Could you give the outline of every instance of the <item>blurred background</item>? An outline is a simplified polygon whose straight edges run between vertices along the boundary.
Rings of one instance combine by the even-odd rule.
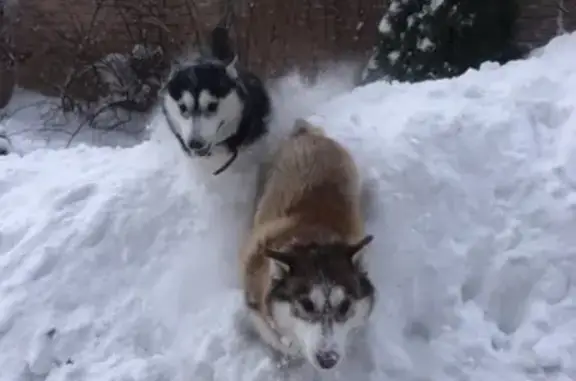
[[[543,44],[563,31],[576,29],[576,0],[463,0],[459,1],[309,0],[0,0],[1,21],[0,46],[0,108],[7,104],[15,86],[61,98],[64,111],[76,108],[78,99],[92,102],[116,92],[129,101],[123,105],[138,111],[146,111],[153,107],[159,87],[171,64],[204,44],[210,29],[220,22],[230,27],[241,63],[266,78],[278,77],[292,70],[298,70],[312,80],[320,70],[334,62],[343,62],[358,66],[358,84],[387,77],[402,80],[418,80],[459,74],[466,69],[488,59],[503,61],[517,57]],[[439,32],[425,25],[429,35],[452,42],[440,58],[439,66],[456,50],[462,56],[463,46],[473,46],[475,56],[465,62],[453,63],[458,69],[441,72],[431,67],[430,51],[426,57],[415,57],[409,50],[419,44],[409,36],[414,17],[421,31],[426,23],[439,24],[444,29]],[[467,17],[453,18],[454,7],[460,7],[478,23],[471,26],[473,36],[460,33]],[[497,39],[497,45],[481,52],[473,40]],[[400,59],[393,53],[395,68],[387,57],[392,47],[409,52]],[[386,35],[382,22],[387,17],[390,22],[397,18],[392,35]],[[426,62],[423,69],[405,69],[419,60]],[[501,55],[503,50],[513,45],[515,51]],[[436,56],[442,52],[436,49]]]

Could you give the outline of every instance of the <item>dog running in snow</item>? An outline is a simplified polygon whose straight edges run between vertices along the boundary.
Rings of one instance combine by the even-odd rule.
[[[271,99],[261,79],[251,72],[240,68],[226,28],[218,26],[212,32],[209,56],[201,56],[190,64],[177,68],[168,79],[163,92],[162,109],[171,131],[178,141],[183,151],[190,156],[211,156],[215,149],[221,147],[230,155],[230,159],[215,174],[221,173],[235,160],[239,150],[256,142],[268,133],[268,121],[271,111]]]
[[[240,252],[241,274],[247,308],[252,326],[262,341],[281,353],[291,357],[305,357],[316,369],[325,370],[335,368],[344,357],[349,336],[354,329],[364,325],[371,314],[375,301],[375,289],[363,266],[363,249],[372,241],[373,236],[365,234],[363,220],[360,209],[360,180],[355,163],[347,150],[317,127],[299,118],[291,134],[280,146],[273,158],[263,186],[262,194],[257,204],[251,233]]]

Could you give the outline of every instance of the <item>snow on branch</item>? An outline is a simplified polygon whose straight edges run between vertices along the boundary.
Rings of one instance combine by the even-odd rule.
[[[166,55],[167,48],[163,43],[170,43],[173,39],[164,21],[164,9],[161,3],[155,0],[141,0],[136,8],[132,2],[117,0],[94,0],[92,14],[84,25],[76,25],[73,33],[61,33],[62,44],[67,45],[73,53],[71,64],[67,61],[68,72],[63,83],[56,83],[52,85],[60,95],[60,109],[62,113],[71,113],[83,120],[79,127],[109,130],[120,128],[131,129],[135,126],[133,116],[144,115],[153,109],[164,77],[169,69],[170,64]],[[108,17],[113,13],[120,19],[124,29],[123,35],[127,40],[129,49],[113,52],[105,51],[101,41],[106,38],[106,31],[98,27],[103,17]],[[138,123],[137,133],[144,129],[143,123]]]
[[[42,86],[47,90],[58,95],[56,99],[48,99],[41,105],[30,105],[33,109],[40,110],[41,126],[36,126],[35,130],[41,130],[47,134],[53,131],[70,135],[69,145],[82,129],[91,129],[103,131],[120,130],[124,133],[136,136],[145,132],[147,124],[142,122],[154,108],[163,82],[169,72],[172,61],[170,54],[177,54],[181,41],[166,24],[169,16],[164,3],[156,0],[91,0],[89,13],[79,18],[72,7],[62,6],[60,15],[65,25],[51,29],[51,49],[67,51],[64,55],[56,55],[61,75],[53,75],[48,70]],[[13,67],[23,60],[15,49],[7,20],[7,4],[17,4],[17,0],[0,0],[0,108],[8,104],[11,97],[15,79]],[[204,39],[198,0],[182,0],[182,12],[196,33],[191,34],[190,43],[202,45]],[[105,18],[110,17],[120,20],[117,25],[122,40],[114,44],[116,50],[110,51],[110,30],[103,28]],[[12,107],[6,107],[2,115],[6,118],[29,107],[24,105],[16,110]],[[64,4],[73,0],[63,0]]]
[[[557,3],[557,19],[556,17],[557,25],[557,29],[556,34],[559,35],[563,34],[567,32],[566,27],[565,29],[564,17],[568,12],[565,6],[564,1],[565,0],[557,0],[556,5]]]
[[[476,0],[391,0],[388,8],[378,26],[379,40],[375,48],[375,52],[366,66],[363,77],[363,83],[381,79],[413,82],[428,79],[446,78],[462,74],[468,69],[478,67],[482,62],[489,61],[505,62],[522,56],[523,52],[513,41],[513,31],[518,12],[516,0],[484,0],[480,3]]]

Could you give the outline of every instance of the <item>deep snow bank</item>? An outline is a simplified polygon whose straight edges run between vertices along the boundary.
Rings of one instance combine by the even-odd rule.
[[[366,345],[373,352],[372,359],[360,345],[340,373],[325,379],[357,380],[519,380],[548,378],[566,380],[576,377],[576,288],[576,237],[573,233],[576,208],[576,158],[574,154],[576,115],[576,34],[555,39],[539,57],[498,68],[490,65],[456,79],[409,85],[372,84],[320,106],[312,119],[329,125],[330,133],[351,149],[365,177],[368,228],[376,237],[368,258],[381,296]],[[240,332],[237,315],[242,295],[236,288],[235,256],[251,213],[257,155],[247,155],[234,170],[215,180],[197,163],[183,163],[175,145],[156,142],[167,137],[159,133],[156,139],[128,149],[78,147],[59,151],[38,150],[21,158],[11,155],[0,160],[0,381],[34,379],[59,380],[312,380],[309,367],[278,370],[265,355],[263,349]],[[300,114],[308,111],[318,93],[311,90],[296,108]],[[289,108],[280,111],[286,121]]]

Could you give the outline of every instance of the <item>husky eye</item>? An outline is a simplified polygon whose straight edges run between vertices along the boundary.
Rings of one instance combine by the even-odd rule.
[[[206,108],[208,112],[215,112],[217,110],[218,104],[217,102],[212,102],[208,104]]]
[[[351,304],[349,300],[346,300],[342,301],[338,308],[338,314],[342,315],[346,315],[348,312],[351,306]]]
[[[181,104],[180,103],[179,108],[181,113],[183,113],[187,112],[187,109],[185,105]]]
[[[313,302],[308,298],[303,298],[299,300],[299,302],[303,310],[307,313],[313,313],[315,309]]]

